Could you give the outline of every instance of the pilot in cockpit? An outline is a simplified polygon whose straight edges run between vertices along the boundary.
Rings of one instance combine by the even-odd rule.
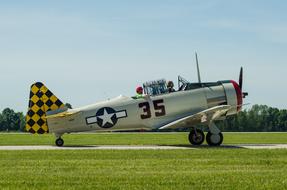
[[[167,84],[168,92],[170,93],[175,92],[174,85],[173,81],[168,81]]]

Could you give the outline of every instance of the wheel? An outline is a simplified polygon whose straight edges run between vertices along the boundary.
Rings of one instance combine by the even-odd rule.
[[[194,131],[194,129],[190,132],[189,137],[189,142],[193,145],[200,145],[204,142],[205,136],[203,131],[199,129],[195,129]]]
[[[56,139],[55,143],[58,147],[62,147],[64,144],[64,140],[61,138],[57,138],[59,139]]]
[[[206,142],[207,140],[208,145],[213,146],[220,146],[222,144],[223,140],[223,134],[221,132],[218,134],[213,134],[210,132],[208,132],[206,138]]]

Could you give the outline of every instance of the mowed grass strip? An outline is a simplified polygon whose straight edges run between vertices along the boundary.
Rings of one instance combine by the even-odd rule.
[[[65,145],[69,146],[78,145],[189,145],[188,138],[188,133],[95,133],[87,134],[67,134],[62,137],[65,141]],[[287,133],[224,133],[224,140],[223,144],[287,144]],[[19,134],[0,133],[0,146],[3,145],[54,145],[55,139],[54,135],[51,134],[45,135]]]
[[[202,149],[198,150],[98,150],[94,151],[90,150],[66,151],[57,150],[49,151],[0,151],[0,189],[51,189],[55,190],[60,189],[122,189],[126,190],[133,189],[145,189],[149,190],[168,189],[188,190],[195,189],[287,189],[287,150],[258,150],[236,149]]]

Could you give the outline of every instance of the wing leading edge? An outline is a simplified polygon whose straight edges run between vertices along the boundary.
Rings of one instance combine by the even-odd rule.
[[[222,106],[218,106],[208,109],[207,109],[198,113],[187,116],[174,121],[159,128],[160,130],[167,129],[174,129],[186,127],[192,127],[193,124],[204,123],[208,121],[218,120],[220,118],[226,115],[226,114],[229,110],[233,108],[233,106],[227,105],[220,105]]]

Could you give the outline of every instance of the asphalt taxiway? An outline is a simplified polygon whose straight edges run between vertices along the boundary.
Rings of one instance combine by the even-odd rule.
[[[244,149],[287,149],[287,144],[245,144],[243,145],[225,145],[218,147],[210,147],[205,145],[201,146],[186,146],[182,145],[176,146],[171,146],[149,145],[145,146],[135,145],[101,145],[97,146],[93,145],[89,146],[68,146],[60,147],[48,145],[30,146],[0,146],[0,151],[3,150],[172,150],[185,149],[183,150],[192,149],[212,148],[229,149],[235,149],[239,148]]]

